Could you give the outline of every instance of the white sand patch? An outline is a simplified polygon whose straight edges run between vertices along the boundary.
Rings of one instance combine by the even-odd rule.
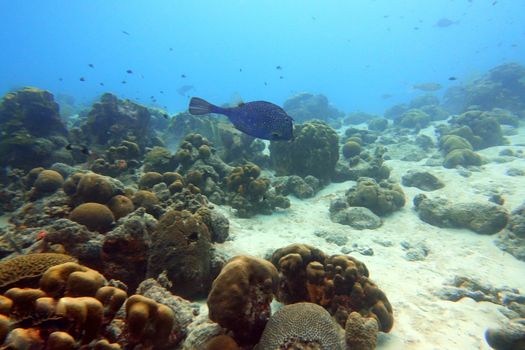
[[[525,263],[498,249],[493,243],[494,236],[480,235],[464,229],[440,229],[420,221],[413,208],[412,200],[415,195],[424,192],[416,188],[403,187],[408,201],[403,209],[385,218],[383,226],[378,229],[359,231],[330,221],[328,212],[330,200],[344,193],[354,182],[329,185],[314,198],[303,200],[291,199],[291,208],[277,212],[270,216],[260,216],[250,219],[239,219],[226,207],[218,208],[230,219],[232,240],[218,246],[232,255],[247,254],[262,257],[276,249],[292,243],[306,243],[319,248],[328,254],[341,254],[341,248],[313,234],[318,230],[346,234],[349,240],[346,246],[350,246],[354,243],[371,247],[374,251],[374,256],[363,256],[357,253],[352,254],[367,265],[372,278],[387,295],[394,309],[395,323],[393,330],[387,335],[381,336],[378,349],[490,349],[484,338],[484,332],[487,328],[496,326],[505,320],[495,304],[464,299],[458,302],[451,302],[438,299],[433,293],[457,275],[478,279],[495,287],[507,286],[520,289],[525,294]],[[443,189],[426,193],[428,197],[443,196],[454,202],[487,201],[490,194],[501,193],[505,199],[505,207],[511,211],[525,200],[525,177],[505,175],[509,167],[525,169],[525,160],[516,159],[508,163],[483,165],[480,172],[472,172],[471,177],[462,177],[458,170],[423,166],[421,162],[408,162],[393,160],[385,162],[392,168],[392,179],[399,181],[408,170],[428,170],[440,178],[446,185]],[[431,251],[423,261],[406,261],[405,252],[400,245],[403,240],[412,244],[423,242]],[[495,157],[503,147],[495,147],[479,152],[483,157]],[[520,130],[520,134],[512,137],[512,143],[525,143],[524,130]],[[394,244],[388,247],[378,243],[387,240]],[[520,146],[508,146],[516,150]]]

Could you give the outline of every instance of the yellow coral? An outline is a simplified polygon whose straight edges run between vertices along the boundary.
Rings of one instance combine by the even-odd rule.
[[[75,263],[69,262],[49,268],[43,275],[40,281],[40,288],[49,295],[57,297],[62,295],[69,296],[95,296],[98,289],[108,282],[101,274],[96,271],[81,265]]]

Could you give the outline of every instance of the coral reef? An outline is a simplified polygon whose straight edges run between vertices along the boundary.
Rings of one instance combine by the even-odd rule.
[[[383,180],[378,183],[374,179],[362,177],[358,179],[357,184],[346,192],[344,199],[336,199],[331,202],[330,210],[331,214],[349,207],[363,207],[367,208],[377,215],[382,216],[387,215],[403,207],[405,203],[405,198],[404,193],[399,185],[391,181]]]
[[[362,177],[367,177],[372,178],[378,181],[388,179],[390,175],[390,168],[384,164],[384,157],[387,150],[384,146],[378,146],[374,148],[372,153],[365,151],[344,161],[340,159],[337,163],[333,180],[337,182],[341,182],[351,180],[355,181]]]
[[[226,187],[228,191],[226,194],[226,202],[238,211],[235,213],[240,217],[250,217],[256,214],[271,214],[276,207],[283,208],[288,208],[290,204],[289,200],[285,197],[276,194],[271,187],[270,180],[260,176],[261,170],[256,164],[247,164],[246,165],[234,168],[230,174],[225,179]]]
[[[311,303],[303,302],[285,306],[276,312],[269,320],[262,335],[259,343],[256,348],[258,350],[293,349],[308,349],[312,348],[317,349],[343,350],[340,334],[339,325],[335,323],[329,313],[321,306]]]
[[[72,262],[76,259],[68,255],[51,253],[42,253],[40,254],[32,254],[19,256],[0,262],[0,287],[4,290],[14,285],[24,285],[25,281],[29,280],[30,281],[41,277],[46,270],[51,267],[57,265],[67,262]]]
[[[489,73],[480,78],[470,82],[447,90],[444,97],[444,104],[446,108],[454,113],[460,113],[464,112],[471,106],[478,106],[478,108],[486,111],[495,108],[503,108],[518,113],[525,109],[525,67],[517,63],[505,63],[490,70]]]
[[[447,168],[454,168],[458,166],[468,167],[469,166],[480,166],[482,163],[482,158],[472,150],[473,148],[469,141],[462,137],[457,135],[449,134],[450,135],[445,135],[440,138],[440,146],[444,154],[443,166]]]
[[[374,131],[383,131],[387,129],[389,124],[388,119],[384,118],[376,118],[369,120],[367,124],[368,129]]]
[[[165,270],[168,280],[173,282],[172,292],[185,297],[201,296],[207,294],[213,278],[210,273],[211,267],[211,239],[209,231],[199,215],[192,214],[187,211],[169,211],[161,217],[151,236],[151,244],[148,259],[146,276],[155,278]]]
[[[413,202],[420,219],[432,225],[440,227],[467,228],[475,232],[482,234],[491,234],[501,231],[507,224],[509,219],[509,215],[506,209],[499,205],[488,203],[479,203],[475,202],[469,203],[453,203],[443,198],[428,198],[423,194],[419,194],[414,198]]]
[[[174,171],[177,167],[177,163],[174,156],[168,149],[161,147],[154,147],[146,153],[144,159],[144,172],[167,172]]]
[[[69,262],[49,268],[40,278],[40,289],[20,288],[11,288],[1,297],[4,307],[2,311],[3,347],[19,349],[71,349],[91,347],[95,349],[130,349],[139,348],[172,349],[181,341],[184,335],[177,324],[175,313],[171,308],[141,295],[134,295],[128,298],[124,290],[109,285],[106,279],[96,271],[75,263]],[[122,306],[124,311],[116,313]]]
[[[402,127],[416,129],[417,131],[428,126],[430,123],[431,119],[429,115],[423,111],[419,109],[410,109],[405,112],[398,118],[394,120],[394,125],[398,125]]]
[[[36,166],[49,166],[55,162],[60,162],[72,163],[72,157],[64,147],[67,143],[67,137],[68,133],[65,125],[60,118],[58,105],[50,92],[34,88],[24,88],[24,89],[6,94],[0,105],[0,131],[3,135],[0,141],[0,165],[14,167],[28,170]]]
[[[312,197],[319,191],[320,187],[320,183],[318,179],[310,175],[306,176],[304,179],[299,176],[294,175],[290,176],[285,176],[277,177],[272,184],[278,194],[285,196],[291,194],[300,199],[308,198]]]
[[[255,344],[262,333],[270,314],[270,304],[277,289],[278,281],[278,274],[276,268],[266,260],[247,256],[238,256],[231,259],[223,268],[219,275],[214,281],[207,301],[210,319],[218,323],[223,327],[233,332],[235,340],[242,344]]]
[[[293,141],[281,142],[271,142],[270,147],[270,156],[272,164],[278,175],[297,175],[303,177],[311,175],[319,179],[322,184],[326,184],[330,181],[334,174],[336,164],[339,157],[339,148],[338,146],[339,138],[336,132],[326,124],[320,121],[312,121],[301,125],[295,125],[294,130],[295,139]]]
[[[386,296],[369,278],[369,273],[365,265],[353,257],[342,255],[335,255],[328,257],[320,250],[304,244],[294,244],[277,250],[271,256],[271,262],[278,268],[280,280],[276,299],[286,304],[291,304],[303,301],[316,303],[326,308],[341,326],[345,326],[346,320],[351,312],[356,311],[366,317],[371,317],[376,320],[382,332],[388,332],[392,328],[393,322],[392,308]]]
[[[82,135],[89,143],[95,147],[105,148],[109,146],[119,147],[125,141],[135,143],[139,148],[142,154],[145,151],[146,147],[161,146],[162,142],[159,140],[151,126],[151,112],[145,107],[132,102],[128,100],[120,100],[109,92],[101,96],[100,101],[95,103],[87,114],[87,118],[81,126]]]
[[[519,260],[525,261],[525,204],[523,204],[512,211],[507,227],[499,233],[495,243],[501,249],[511,254]]]
[[[283,108],[289,115],[293,117],[296,123],[302,123],[314,119],[326,121],[341,119],[344,117],[344,113],[336,109],[336,108],[329,104],[328,99],[322,94],[315,95],[308,93],[301,93],[287,99],[283,104]]]

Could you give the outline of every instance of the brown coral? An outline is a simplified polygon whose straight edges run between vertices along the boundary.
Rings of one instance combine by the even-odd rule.
[[[89,173],[83,175],[80,180],[77,187],[77,195],[81,198],[83,202],[93,202],[103,204],[107,203],[114,194],[113,187],[106,177],[93,173]]]
[[[113,214],[110,209],[106,206],[98,203],[85,203],[78,206],[71,212],[70,216],[70,220],[74,221],[82,225],[84,225],[91,231],[96,231],[103,233],[109,230],[113,224],[115,218]]]
[[[33,280],[42,276],[49,267],[61,264],[67,262],[73,262],[77,260],[69,255],[50,253],[42,253],[38,254],[23,255],[1,262],[0,263],[0,288],[4,290],[15,284],[23,286],[25,281]]]
[[[158,303],[153,300],[140,295],[133,295],[126,301],[126,318],[129,332],[133,340],[139,340],[146,345],[162,345],[167,342],[174,325],[174,320],[175,316],[173,311],[168,307]]]
[[[220,274],[214,281],[207,301],[210,319],[218,323],[223,327],[234,332],[234,338],[242,344],[252,344],[256,342],[262,332],[270,314],[270,304],[277,289],[278,283],[278,273],[274,266],[266,260],[247,256],[238,256],[231,259],[223,268]]]
[[[48,294],[48,295],[56,297],[61,295],[70,296],[95,296],[97,290],[107,283],[104,277],[96,271],[73,262],[69,262],[49,268],[42,276],[40,282],[40,288]]]
[[[116,195],[110,199],[110,200],[107,204],[108,208],[110,209],[114,216],[116,221],[121,218],[125,216],[132,212],[135,208],[133,203],[131,199],[123,195]]]
[[[63,186],[64,180],[61,174],[53,170],[42,170],[39,174],[33,185],[36,191],[40,193],[51,193]]]
[[[357,312],[352,312],[348,317],[345,328],[345,336],[347,347],[348,349],[357,350],[375,350],[377,343],[377,336],[379,329],[378,324],[375,318],[366,318],[362,316]]]
[[[277,250],[273,255],[271,261],[278,269],[281,277],[277,299],[286,304],[304,301],[316,303],[325,307],[336,319],[340,325],[344,326],[350,313],[356,311],[367,317],[372,317],[376,319],[381,331],[389,332],[393,325],[393,310],[386,296],[369,278],[369,271],[363,263],[353,257],[342,255],[335,255],[328,257],[319,250],[309,246],[300,244],[294,244]]]

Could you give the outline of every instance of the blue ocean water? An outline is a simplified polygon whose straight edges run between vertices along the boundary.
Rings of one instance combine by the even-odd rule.
[[[154,2],[138,1],[60,1],[4,1],[0,5],[0,40],[2,47],[0,58],[0,94],[22,86],[34,86],[73,96],[77,103],[91,102],[104,92],[112,92],[121,97],[166,108],[172,113],[186,109],[189,95],[198,95],[216,103],[225,103],[238,94],[245,100],[267,100],[279,104],[297,92],[324,93],[336,107],[345,111],[360,110],[377,114],[395,103],[404,102],[423,92],[412,89],[413,84],[435,82],[446,87],[467,81],[499,64],[512,61],[525,63],[524,1],[439,0],[313,1],[298,0],[232,1],[159,0]],[[442,19],[450,20],[450,26],[435,25]],[[190,89],[184,94],[180,88]],[[448,80],[452,76],[458,80]]]

